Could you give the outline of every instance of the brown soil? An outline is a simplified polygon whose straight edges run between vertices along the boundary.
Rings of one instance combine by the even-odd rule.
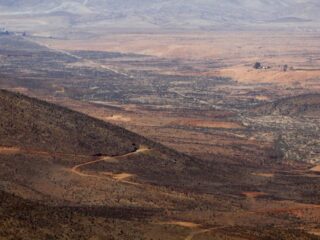
[[[320,229],[314,229],[309,232],[309,233],[317,236],[320,236]]]
[[[242,194],[247,197],[250,198],[255,198],[268,195],[267,193],[259,192],[243,192]]]
[[[21,152],[20,148],[14,147],[0,147],[0,154],[16,154],[20,152]]]
[[[181,126],[199,127],[204,128],[212,128],[231,129],[240,129],[244,127],[239,123],[235,122],[210,121],[194,119],[179,119],[168,124],[168,126],[176,125]]]
[[[274,177],[274,174],[272,173],[253,173],[252,175],[256,176],[267,177],[265,178],[270,178]]]
[[[118,122],[116,121],[123,122],[127,122],[131,121],[131,118],[120,115],[113,115],[109,117],[106,117],[105,120],[108,121],[114,121]]]
[[[320,173],[320,165],[319,165],[317,166],[316,166],[310,169],[310,171],[318,173]]]
[[[176,221],[172,221],[170,222],[166,222],[162,224],[169,225],[173,225],[189,228],[200,228],[201,226],[200,224],[192,223],[192,222]]]

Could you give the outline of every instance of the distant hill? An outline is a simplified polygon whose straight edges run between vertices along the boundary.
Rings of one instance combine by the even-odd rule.
[[[267,1],[261,0],[201,0],[197,1],[191,0],[156,0],[152,1],[142,0],[69,0],[65,1],[59,0],[50,1],[46,0],[20,0],[16,1],[8,0],[0,0],[0,16],[25,16],[29,18],[37,16],[57,16],[66,23],[63,27],[69,26],[78,27],[82,29],[89,27],[103,29],[104,27],[111,28],[156,28],[165,29],[172,28],[195,29],[209,28],[221,26],[231,26],[236,27],[270,25],[281,25],[286,26],[289,24],[315,24],[319,22],[319,15],[320,3],[316,0],[271,0]],[[48,22],[49,25],[59,24],[59,21],[55,22]]]
[[[255,108],[254,112],[261,114],[273,115],[274,114],[283,115],[306,116],[320,116],[320,94],[306,94],[297,96],[281,99],[277,101],[270,103],[263,104]]]

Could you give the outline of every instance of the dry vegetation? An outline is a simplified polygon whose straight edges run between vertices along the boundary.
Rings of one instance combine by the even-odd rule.
[[[319,239],[320,195],[319,180],[319,71],[317,67],[320,55],[316,33],[288,35],[280,32],[242,33],[219,32],[193,35],[188,33],[154,34],[113,34],[99,38],[89,44],[80,41],[10,37],[0,37],[0,81],[1,87],[45,100],[46,102],[5,91],[0,92],[0,186],[1,192],[0,218],[1,224],[0,239],[22,239],[27,235],[34,239],[144,239],[148,240],[245,239]],[[40,41],[53,47],[68,50],[50,50],[33,42]],[[267,69],[253,69],[255,61],[261,61]],[[290,65],[286,72],[282,68],[284,64]]]

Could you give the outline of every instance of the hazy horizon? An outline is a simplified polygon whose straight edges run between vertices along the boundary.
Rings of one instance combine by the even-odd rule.
[[[14,30],[34,32],[48,32],[52,33],[73,31],[78,32],[91,32],[93,28],[101,32],[105,29],[143,29],[166,30],[170,29],[183,30],[205,30],[235,28],[241,29],[252,28],[257,29],[274,28],[308,30],[317,30],[320,19],[318,13],[320,9],[320,2],[313,0],[275,0],[265,1],[261,0],[249,1],[229,0],[225,1],[213,0],[187,1],[173,0],[156,1],[136,0],[122,0],[116,1],[106,0],[69,0],[65,1],[59,0],[50,1],[44,0],[28,0],[24,1],[0,0],[0,26]]]

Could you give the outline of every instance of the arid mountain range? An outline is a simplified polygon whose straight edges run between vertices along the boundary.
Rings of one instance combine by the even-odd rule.
[[[201,1],[187,0],[183,1],[177,0],[157,0],[153,1],[141,0],[121,0],[117,1],[107,0],[69,0],[65,1],[59,0],[50,1],[46,0],[21,0],[17,1],[7,0],[0,0],[0,25],[17,30],[22,23],[16,22],[9,19],[36,19],[34,28],[29,30],[38,30],[47,25],[51,29],[55,26],[63,29],[67,28],[70,31],[90,31],[91,28],[103,31],[106,29],[156,29],[160,30],[169,29],[204,29],[208,30],[213,29],[224,29],[229,28],[238,29],[250,27],[250,28],[269,27],[291,28],[308,27],[316,28],[319,21],[319,15],[320,3],[315,0],[272,0],[268,1],[258,0],[249,1],[231,0],[219,1],[221,0],[199,0]],[[53,18],[57,20],[54,22],[49,20]]]

